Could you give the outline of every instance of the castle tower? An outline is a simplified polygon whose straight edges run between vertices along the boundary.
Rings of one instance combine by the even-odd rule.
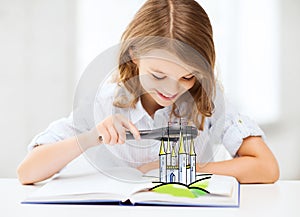
[[[190,158],[188,156],[189,151],[189,147],[188,136],[186,136],[185,140],[185,144],[184,148],[185,146],[185,151],[187,154],[187,165],[190,165]]]
[[[167,143],[166,155],[167,165],[171,165],[171,147],[169,137]]]
[[[177,144],[173,144],[172,146],[172,150],[170,156],[170,164],[167,164],[167,182],[177,182],[178,180],[178,163],[176,154],[175,149],[176,149],[175,145]],[[167,163],[169,163],[168,160]]]
[[[171,166],[177,166],[177,158],[175,150],[175,143],[172,148],[171,161]]]
[[[185,146],[183,140],[183,136],[181,132],[180,133],[180,138],[178,154],[178,180],[180,183],[187,184],[187,155],[185,151]]]
[[[191,138],[190,147],[190,151],[189,155],[190,159],[190,183],[194,182],[195,180],[196,182],[196,156],[194,144],[194,140],[192,139]]]
[[[167,182],[167,156],[165,152],[164,141],[162,140],[161,142],[159,156],[159,166],[160,178],[160,182]]]

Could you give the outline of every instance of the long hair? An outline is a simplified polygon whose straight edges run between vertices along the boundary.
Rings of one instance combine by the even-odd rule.
[[[138,79],[139,69],[132,59],[133,56],[137,57],[146,53],[153,49],[166,49],[173,53],[185,63],[192,66],[197,69],[193,74],[197,78],[195,84],[188,92],[193,98],[192,106],[189,112],[189,117],[200,130],[203,130],[205,117],[211,117],[214,108],[213,99],[215,92],[215,85],[216,85],[214,73],[215,59],[215,51],[211,24],[208,16],[202,7],[195,0],[147,0],[135,15],[123,34],[121,40],[121,46],[119,58],[119,72],[118,83],[122,85],[131,93],[132,97],[127,101],[115,99],[114,105],[120,107],[135,107],[142,92],[142,88]],[[172,112],[176,117],[180,116],[177,111],[178,103],[173,104]],[[177,101],[185,101],[182,96]]]

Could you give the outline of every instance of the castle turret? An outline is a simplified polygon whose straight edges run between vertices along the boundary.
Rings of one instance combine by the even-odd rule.
[[[166,153],[167,165],[171,165],[171,147],[169,138],[168,137],[167,146]]]
[[[185,146],[183,140],[183,136],[181,132],[180,133],[180,138],[178,154],[178,180],[180,183],[187,184],[187,163],[187,156],[185,150]]]
[[[167,159],[166,159],[167,157],[165,152],[164,141],[162,140],[161,142],[159,156],[159,166],[160,178],[160,182],[166,182],[167,180]]]
[[[170,164],[167,164],[167,182],[177,182],[178,180],[178,163],[175,149],[176,149],[175,144],[173,144],[172,147],[172,149],[170,157]]]
[[[190,183],[194,182],[195,180],[196,182],[196,156],[194,144],[194,140],[192,139],[191,138],[190,147],[190,151],[189,155],[190,159]]]
[[[176,166],[177,164],[177,158],[175,150],[175,143],[172,148],[171,161],[171,166]]]

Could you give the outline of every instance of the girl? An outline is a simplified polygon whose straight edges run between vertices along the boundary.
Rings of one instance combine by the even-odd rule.
[[[214,76],[215,56],[212,29],[208,16],[203,9],[195,0],[148,0],[140,9],[123,34],[121,43],[117,76],[114,76],[114,82],[106,82],[102,87],[95,98],[93,123],[86,121],[87,112],[74,112],[67,118],[59,120],[53,123],[42,133],[36,136],[29,146],[30,152],[18,168],[18,176],[21,183],[26,184],[38,182],[46,179],[58,172],[74,159],[92,147],[106,147],[101,149],[103,160],[109,153],[127,165],[135,167],[144,172],[158,167],[158,148],[157,144],[140,145],[147,142],[140,140],[139,129],[150,129],[163,126],[173,118],[183,117],[189,120],[202,132],[195,142],[197,155],[197,171],[218,174],[230,175],[235,177],[242,183],[272,183],[279,179],[279,168],[275,158],[263,139],[263,132],[253,121],[233,110],[228,104],[223,102],[222,93],[218,87]],[[211,146],[221,142],[233,158],[229,160],[213,162],[214,151]],[[126,141],[125,130],[131,131],[137,141]]]

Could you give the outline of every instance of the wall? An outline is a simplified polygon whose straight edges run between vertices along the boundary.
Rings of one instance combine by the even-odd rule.
[[[275,125],[267,126],[263,126],[268,136],[270,145],[278,159],[281,169],[281,179],[300,179],[300,172],[299,168],[300,164],[300,144],[299,140],[300,124],[300,102],[299,98],[300,84],[300,63],[299,59],[300,41],[299,42],[300,34],[299,22],[300,20],[300,1],[288,0],[282,0],[280,3],[281,19],[279,36],[280,34],[280,106],[281,114],[279,122]]]
[[[15,177],[16,168],[19,162],[23,159],[27,152],[26,147],[32,137],[46,127],[52,121],[67,114],[72,109],[72,100],[74,85],[74,75],[73,71],[74,59],[74,4],[70,1],[63,1],[59,0],[49,1],[38,1],[30,0],[26,1],[18,0],[11,1],[0,0],[0,97],[1,101],[0,116],[0,131],[1,139],[0,146],[2,150],[0,152],[0,177]]]

